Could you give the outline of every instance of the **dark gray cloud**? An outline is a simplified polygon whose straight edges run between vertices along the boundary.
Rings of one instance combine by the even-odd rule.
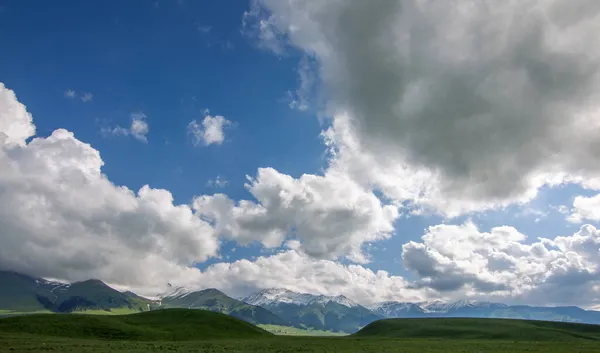
[[[567,181],[583,182],[588,186],[599,187],[600,161],[596,152],[600,146],[597,136],[600,131],[600,51],[595,34],[600,30],[600,4],[595,0],[557,1],[391,1],[385,0],[363,1],[320,0],[300,1],[258,0],[263,11],[256,11],[273,47],[273,38],[299,49],[316,58],[319,64],[319,74],[328,91],[330,112],[346,112],[363,149],[374,155],[384,155],[415,170],[426,169],[432,172],[440,195],[448,199],[495,204],[530,199],[541,185]]]

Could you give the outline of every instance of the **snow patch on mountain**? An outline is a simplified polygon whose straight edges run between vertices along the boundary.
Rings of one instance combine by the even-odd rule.
[[[316,295],[305,293],[299,293],[280,288],[272,288],[270,289],[266,289],[241,299],[245,302],[252,305],[261,306],[277,305],[282,303],[303,306],[316,304],[325,306],[330,302],[332,302],[340,304],[350,308],[355,307],[360,305],[355,302],[342,295],[334,296]]]
[[[394,317],[403,316],[407,314],[417,314],[425,312],[418,304],[415,303],[405,302],[387,301],[380,303],[376,304],[369,307],[370,310],[382,316],[387,317]]]
[[[427,302],[418,303],[421,308],[426,312],[433,313],[447,313],[451,311],[454,311],[465,308],[504,308],[508,305],[497,303],[487,302],[483,302],[472,300],[461,300],[458,301],[447,303],[439,301]]]
[[[181,286],[172,286],[169,282],[167,285],[167,291],[156,296],[160,299],[162,299],[166,298],[173,299],[182,298],[194,292],[195,291]]]

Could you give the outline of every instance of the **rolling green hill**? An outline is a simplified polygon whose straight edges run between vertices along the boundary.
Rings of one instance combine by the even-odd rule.
[[[307,353],[336,352],[341,353],[378,352],[419,353],[423,352],[454,353],[479,352],[499,353],[514,352],[545,353],[597,353],[600,345],[600,326],[550,322],[490,319],[388,319],[372,323],[355,335],[340,337],[310,337],[292,336],[295,332],[282,331],[290,328],[269,327],[281,335],[273,335],[248,323],[223,314],[202,310],[166,309],[129,315],[107,316],[56,314],[45,314],[13,317],[0,319],[0,352],[26,351],[31,352],[145,352],[151,351],[204,352],[222,353],[231,352],[266,353],[271,352],[303,352]]]
[[[250,305],[230,297],[218,290],[214,289],[208,289],[189,293],[181,295],[169,296],[162,298],[161,305],[162,308],[174,308],[203,309],[226,314],[248,322],[254,324],[267,324],[289,326],[289,322],[281,318],[269,311],[261,307]]]
[[[476,339],[489,340],[535,341],[564,341],[579,340],[600,341],[600,326],[596,325],[556,322],[542,321],[531,321],[507,319],[481,319],[459,318],[429,318],[427,319],[386,319],[373,322],[356,333],[351,337],[362,338],[401,338],[405,339],[426,338],[461,339],[476,340]]]
[[[0,333],[34,334],[41,336],[49,336],[85,339],[127,340],[132,341],[176,341],[214,339],[225,338],[230,339],[267,337],[272,335],[264,330],[241,320],[219,313],[202,310],[172,309],[167,309],[128,315],[110,316],[84,315],[60,315],[42,314],[4,318],[0,319]]]

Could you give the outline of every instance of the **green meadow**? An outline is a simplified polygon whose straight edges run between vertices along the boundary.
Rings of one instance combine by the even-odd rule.
[[[463,353],[488,352],[581,352],[600,352],[600,326],[579,324],[550,322],[494,319],[387,319],[372,323],[354,335],[342,336],[325,336],[329,332],[314,332],[314,336],[302,336],[305,332],[287,332],[271,333],[285,328],[268,326],[264,329],[222,314],[201,310],[170,309],[127,315],[51,314],[38,314],[0,319],[0,352],[182,352],[280,352],[336,352],[398,352],[417,353],[428,352]]]

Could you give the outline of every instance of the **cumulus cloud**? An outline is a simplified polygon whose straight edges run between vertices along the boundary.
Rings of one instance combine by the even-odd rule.
[[[260,257],[253,261],[244,259],[229,263],[220,263],[209,266],[203,273],[198,275],[194,280],[203,288],[220,288],[230,295],[237,296],[242,296],[264,288],[286,288],[294,291],[330,295],[337,295],[342,294],[362,304],[366,305],[381,301],[392,300],[418,301],[423,300],[427,291],[418,291],[407,288],[406,283],[402,277],[390,275],[387,271],[373,271],[358,265],[344,265],[330,260],[317,260],[306,257],[294,250],[288,250],[270,256]]]
[[[24,105],[17,100],[15,93],[0,82],[0,140],[7,146],[25,146],[26,139],[34,135],[36,130],[32,122],[31,114],[28,113]]]
[[[238,292],[283,284],[294,290],[325,292],[386,299],[403,286],[403,278],[390,276],[384,271],[373,272],[357,265],[345,266],[323,259],[346,255],[357,262],[367,261],[361,250],[362,243],[390,237],[397,214],[395,207],[382,204],[374,194],[341,175],[330,173],[323,176],[305,175],[297,179],[268,168],[259,170],[256,179],[250,178],[246,186],[256,201],[243,200],[236,203],[223,194],[196,197],[192,205],[175,205],[170,191],[145,187],[135,192],[123,186],[115,186],[102,172],[103,162],[98,151],[76,139],[71,132],[59,128],[46,138],[40,137],[27,141],[36,131],[31,116],[10,90],[1,85],[0,96],[0,196],[0,268],[65,280],[101,279],[120,288],[134,289],[148,295],[158,293],[167,282],[200,287],[210,286]],[[267,258],[217,264],[202,272],[191,266],[218,254],[219,235],[243,243],[258,241],[270,247],[277,247],[285,241],[291,249]],[[286,282],[281,280],[282,273],[286,273]],[[372,283],[381,283],[377,290]]]
[[[31,116],[12,91],[0,84],[0,188],[0,268],[41,276],[71,280],[99,278],[111,283],[132,286],[163,286],[168,279],[186,275],[192,265],[217,254],[218,239],[211,225],[199,218],[188,205],[175,205],[170,191],[144,186],[135,192],[123,186],[113,185],[102,172],[103,162],[98,151],[87,144],[76,139],[72,132],[59,128],[47,137],[38,137],[26,142],[36,132]]]
[[[222,116],[213,116],[207,115],[200,124],[196,119],[192,121],[188,124],[187,131],[191,138],[193,145],[196,146],[202,144],[206,146],[213,144],[219,145],[223,143],[225,138],[224,129],[233,123]]]
[[[113,128],[104,128],[100,131],[106,136],[131,136],[138,140],[143,142],[147,142],[147,135],[149,131],[149,126],[147,122],[147,116],[143,113],[131,113],[131,124],[129,128],[125,128],[120,126],[117,126]]]
[[[473,224],[469,222],[459,225],[437,225],[428,228],[420,242],[407,242],[402,248],[402,256],[405,267],[414,273],[416,279],[410,280],[381,270],[373,271],[360,265],[344,265],[334,261],[309,257],[297,250],[285,250],[269,256],[261,256],[253,260],[244,259],[233,262],[222,262],[211,265],[203,272],[189,273],[187,278],[179,278],[182,284],[196,288],[220,288],[230,295],[241,296],[264,288],[281,287],[300,292],[331,295],[343,294],[364,305],[390,300],[404,301],[476,299],[512,303],[523,303],[541,305],[578,305],[592,307],[600,304],[597,289],[600,285],[600,230],[590,225],[583,226],[575,234],[553,238],[540,238],[530,242],[524,234],[511,227],[505,226],[493,228],[488,232],[481,231]]]
[[[512,227],[505,226],[492,228],[489,232],[482,232],[471,222],[460,225],[440,225],[429,227],[421,242],[408,242],[402,246],[402,257],[406,268],[413,271],[419,278],[409,287],[432,289],[444,296],[457,298],[468,297],[550,304],[571,304],[575,302],[589,306],[599,304],[600,300],[595,290],[600,283],[600,231],[591,225],[585,225],[573,235],[553,238],[540,238],[532,242],[527,241],[526,236]]]
[[[567,219],[572,222],[576,223],[580,223],[584,220],[593,221],[600,221],[600,194],[590,197],[579,196],[575,197],[573,204],[572,212]],[[568,209],[565,208],[563,213],[567,213]]]
[[[340,0],[317,0],[301,1],[257,0],[244,19],[245,27],[254,28],[257,37],[278,55],[287,44],[317,59],[319,79],[324,83],[329,99],[328,111],[334,116],[343,115],[353,130],[363,158],[373,159],[373,170],[392,170],[398,178],[406,174],[428,176],[425,180],[412,180],[409,184],[418,188],[387,187],[390,197],[416,193],[427,206],[449,215],[532,200],[541,186],[573,181],[594,188],[600,187],[600,160],[597,156],[600,121],[600,47],[588,45],[595,41],[594,33],[600,30],[600,4],[593,0],[516,2],[493,3],[482,1],[387,1],[351,2]],[[396,178],[398,184],[407,184],[403,179]]]
[[[600,287],[600,229],[584,224],[576,234],[531,240],[514,228],[505,226],[482,232],[472,223],[431,226],[419,240],[402,245],[402,257],[405,266],[416,278],[409,280],[381,271],[373,271],[357,264],[344,265],[332,260],[345,255],[352,261],[363,262],[369,260],[361,250],[364,244],[391,236],[398,213],[395,205],[384,204],[367,188],[330,166],[322,176],[309,175],[293,178],[269,168],[259,169],[256,178],[249,178],[246,188],[257,201],[242,200],[236,203],[223,194],[199,196],[189,205],[175,205],[170,191],[144,186],[135,192],[123,186],[114,185],[102,172],[103,162],[98,151],[63,129],[56,130],[48,137],[32,137],[36,130],[31,117],[12,91],[0,85],[0,267],[34,275],[70,280],[98,278],[121,288],[130,288],[147,295],[159,293],[167,282],[198,288],[216,287],[236,296],[267,287],[285,287],[292,290],[335,295],[344,294],[364,304],[385,300],[408,300],[469,298],[547,304],[577,304],[591,306],[600,304],[596,289]],[[286,241],[287,249],[251,260],[215,263],[202,272],[192,265],[218,255],[219,235],[242,244],[257,240],[269,247],[277,247]]]
[[[197,197],[194,201],[194,207],[198,213],[215,224],[216,230],[221,234],[242,243],[257,241],[268,247],[278,247],[291,234],[291,239],[287,242],[287,246],[317,258],[332,259],[344,255],[354,262],[367,262],[368,258],[363,253],[361,248],[364,243],[389,238],[394,230],[393,224],[398,215],[397,207],[383,204],[370,190],[366,190],[341,173],[329,172],[322,176],[306,174],[297,179],[279,172],[271,168],[260,168],[255,179],[249,178],[246,188],[258,202],[243,200],[237,203],[222,194]]]

